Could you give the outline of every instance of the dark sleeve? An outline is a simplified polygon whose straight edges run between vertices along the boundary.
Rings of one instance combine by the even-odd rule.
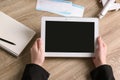
[[[115,80],[112,69],[113,68],[109,65],[103,65],[98,67],[92,71],[91,72],[91,76],[92,80]]]
[[[47,71],[40,66],[35,64],[27,64],[24,71],[23,75],[22,80],[48,80],[49,74]]]

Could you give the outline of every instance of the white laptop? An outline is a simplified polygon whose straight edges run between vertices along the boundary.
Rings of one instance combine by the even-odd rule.
[[[60,17],[42,17],[41,33],[41,37],[43,41],[44,50],[46,57],[92,57],[95,51],[96,45],[96,40],[98,36],[98,19],[96,18],[76,18]]]

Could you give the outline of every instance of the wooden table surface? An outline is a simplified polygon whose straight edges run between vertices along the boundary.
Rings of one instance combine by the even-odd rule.
[[[30,63],[30,48],[35,40],[36,38],[40,36],[41,23],[40,23],[42,15],[43,16],[61,16],[59,15],[47,12],[41,11],[37,11],[35,8],[36,4],[36,0],[0,0],[0,11],[2,11],[13,18],[22,23],[26,25],[36,31],[37,33],[36,35],[24,50],[21,55],[17,58],[12,56],[7,52],[1,49],[0,50],[0,80],[21,80],[22,75],[26,64]],[[73,58],[46,58],[45,62],[43,66],[43,67],[51,73],[49,80],[91,80],[89,73],[94,67],[94,66],[91,59]],[[120,10],[118,11],[112,11],[108,12],[106,16],[103,19],[99,20],[99,29],[100,34],[108,46],[108,52],[107,61],[113,68],[114,73],[116,80],[119,80],[120,78],[120,35]],[[79,5],[83,5],[85,8],[84,18],[85,17],[96,17],[98,14],[102,9],[102,5],[100,4],[99,4],[98,0],[70,0],[74,3]],[[117,0],[117,2],[120,2],[120,0]]]

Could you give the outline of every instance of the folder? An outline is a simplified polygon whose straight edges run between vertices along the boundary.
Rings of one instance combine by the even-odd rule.
[[[5,42],[1,40],[0,41],[0,47],[6,50],[12,54],[12,55],[19,56],[20,54],[31,40],[34,36],[36,32],[31,29],[28,27],[19,22],[7,15],[2,12],[0,12],[0,38],[3,38],[4,39],[12,42],[16,44],[14,45],[10,44]]]

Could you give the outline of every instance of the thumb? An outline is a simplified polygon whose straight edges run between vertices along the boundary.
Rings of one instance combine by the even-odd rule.
[[[102,41],[101,37],[98,37],[98,41],[97,39],[98,45],[98,49],[101,49],[103,45],[102,46]]]

